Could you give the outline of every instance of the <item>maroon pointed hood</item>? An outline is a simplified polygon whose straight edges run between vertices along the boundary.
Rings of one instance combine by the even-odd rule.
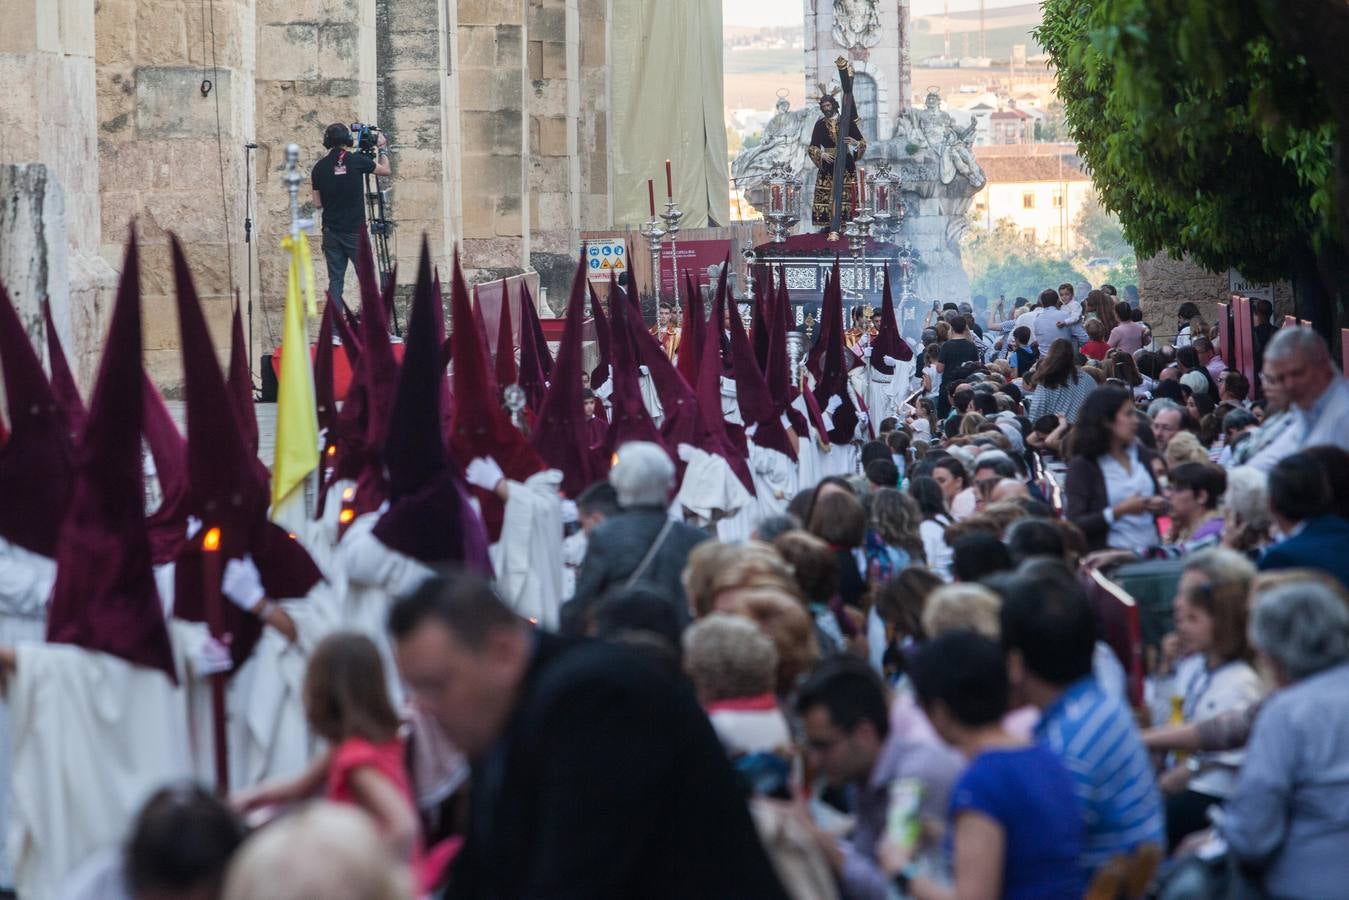
[[[187,471],[187,444],[167,408],[161,395],[147,375],[142,372],[142,432],[154,462],[161,495],[160,506],[145,519],[154,565],[164,565],[175,561],[186,541],[189,495]]]
[[[503,285],[501,308],[499,315],[495,362],[495,374],[498,385],[502,388],[518,383],[519,377],[515,356],[515,347],[513,325],[509,292]]]
[[[731,351],[738,406],[746,428],[757,425],[752,441],[760,447],[775,450],[795,460],[796,456],[781,420],[781,413],[774,403],[763,373],[754,357],[754,351],[740,315],[734,313],[730,316]]]
[[[911,360],[913,356],[912,349],[900,334],[895,313],[891,287],[890,272],[888,262],[884,268],[882,315],[881,325],[873,342],[870,363],[877,371],[885,375],[893,375],[893,367],[885,364],[884,357],[888,356],[903,361]]]
[[[605,446],[607,456],[611,457],[622,444],[633,441],[645,441],[654,443],[670,452],[649,414],[642,399],[636,352],[627,321],[630,311],[628,301],[614,279],[610,288],[610,329],[612,333],[614,388],[611,398],[612,413]]]
[[[387,498],[387,484],[384,476],[383,443],[388,430],[388,421],[398,378],[398,364],[391,345],[386,299],[380,292],[369,244],[364,239],[360,242],[356,269],[361,293],[361,332],[360,376],[363,383],[365,428],[362,440],[359,471],[353,474],[357,483],[353,503],[354,511],[359,515],[376,510]]]
[[[696,392],[700,424],[700,432],[695,446],[707,453],[722,456],[749,492],[754,495],[753,481],[745,454],[738,450],[728,434],[722,411],[720,381],[723,371],[721,356],[715,343],[709,343],[701,355]],[[723,321],[725,296],[725,276],[724,272],[714,299],[711,322]]]
[[[762,372],[767,372],[769,350],[771,341],[771,324],[778,299],[773,289],[772,270],[768,267],[768,284],[762,286],[758,297],[754,300],[752,308],[752,324],[750,336],[757,364]]]
[[[543,374],[545,379],[551,375],[553,359],[534,301],[525,280],[521,278],[521,323],[522,342],[524,333],[527,327],[532,336]]]
[[[608,380],[610,368],[612,364],[612,338],[611,329],[602,304],[596,295],[592,285],[586,283],[590,302],[591,315],[599,353],[599,362],[590,374],[590,388],[595,391]],[[615,283],[611,271],[611,283]],[[611,289],[610,297],[614,296]]]
[[[575,273],[564,330],[550,384],[539,412],[531,443],[550,467],[560,470],[563,475],[562,491],[569,497],[576,497],[587,487],[607,475],[608,460],[601,451],[591,450],[582,404],[582,337],[587,286],[585,260],[581,257]]]
[[[703,306],[700,293],[687,290],[684,302],[680,343],[677,352],[676,367],[688,385],[695,386],[699,377],[701,352],[706,340],[707,327],[703,312]]]
[[[176,285],[184,375],[188,452],[187,458],[188,478],[194,498],[194,513],[205,522],[240,528],[264,516],[268,503],[267,483],[260,481],[256,458],[247,444],[234,399],[223,377],[194,283],[181,245],[175,237],[171,242]]]
[[[645,326],[636,297],[629,297],[625,318],[628,334],[636,353],[636,363],[647,367],[662,407],[662,420],[660,431],[666,447],[672,450],[682,443],[695,446],[700,427],[697,401],[693,389],[669,359],[659,341]],[[676,464],[682,468],[682,462]]]
[[[472,288],[471,295],[472,299],[473,319],[482,346],[490,351],[490,346],[482,304],[481,296],[476,284]],[[485,389],[491,396],[499,398],[501,394],[500,390],[502,386],[497,383],[493,366],[488,366],[485,371],[486,379],[484,383]]]
[[[222,562],[252,554],[268,596],[277,599],[302,597],[322,577],[310,557],[295,540],[276,538],[277,527],[267,520],[269,496],[265,471],[247,446],[237,409],[220,369],[198,296],[181,245],[175,236],[172,241],[187,408],[187,464],[190,514],[201,520],[202,529],[180,549],[175,569],[174,616],[188,621],[207,622],[201,541],[212,528],[220,528],[219,558]],[[246,661],[261,634],[261,620],[226,601],[221,604],[222,625],[236,669]]]
[[[374,535],[388,547],[425,563],[458,562],[490,575],[486,537],[481,519],[467,501],[467,487],[458,471],[447,459],[441,429],[444,374],[441,364],[437,304],[431,270],[429,247],[424,237],[412,307],[409,315],[405,352],[385,443],[385,458],[389,475],[390,507],[375,526]]]
[[[457,250],[451,284],[451,315],[453,351],[452,381],[455,407],[449,443],[450,454],[462,469],[477,457],[493,457],[509,479],[522,482],[546,467],[522,433],[512,425],[496,396],[483,389],[490,379],[490,360],[486,344],[476,326]],[[474,494],[479,500],[490,541],[499,539],[504,507],[498,495],[474,488]]]
[[[832,336],[834,329],[833,307],[834,303],[834,289],[840,282],[840,263],[837,254],[830,272],[826,277],[818,323],[819,333],[814,345],[807,350],[806,367],[818,380],[821,376],[824,355],[827,349],[832,343]],[[839,339],[841,340],[842,315],[840,294],[838,300]]]
[[[842,291],[837,256],[826,291],[822,313],[818,363],[817,383],[814,393],[815,399],[821,408],[827,408],[830,398],[840,396],[844,400],[832,416],[834,426],[829,435],[831,443],[845,444],[852,440],[858,420],[856,410],[848,390],[848,365],[843,333]]]
[[[6,290],[0,284],[0,362],[8,404],[9,436],[0,449],[0,538],[51,559],[55,557],[61,523],[69,501],[74,467],[71,429],[55,397],[40,362]]]
[[[520,301],[521,318],[520,339],[521,355],[517,382],[525,392],[530,409],[536,412],[541,408],[547,385],[547,374],[551,367],[551,360],[527,283],[521,278],[520,283],[521,294]]]
[[[253,394],[252,377],[248,361],[248,347],[244,332],[241,312],[237,299],[232,313],[230,357],[227,384],[246,443],[252,456],[257,457],[259,446],[259,433]]]
[[[49,301],[44,299],[42,303],[42,310],[45,322],[50,372],[50,383],[53,394],[69,425],[73,439],[82,431],[86,416],[86,411],[73,375],[63,350],[53,317]]]
[[[78,453],[72,497],[61,531],[56,580],[48,610],[47,640],[115,655],[135,665],[160,670],[176,683],[177,679],[169,637],[153,575],[149,545],[143,515],[140,281],[134,231],[127,251],[105,349]]]

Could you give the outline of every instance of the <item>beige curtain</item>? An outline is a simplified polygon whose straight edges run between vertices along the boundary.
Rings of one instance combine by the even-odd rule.
[[[631,225],[649,219],[647,179],[655,179],[658,210],[666,197],[664,161],[672,160],[675,200],[685,214],[680,228],[724,224],[729,221],[729,169],[724,121],[722,0],[613,0],[610,27],[615,225]]]

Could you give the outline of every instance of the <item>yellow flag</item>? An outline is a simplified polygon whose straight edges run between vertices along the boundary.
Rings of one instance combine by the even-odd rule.
[[[278,390],[274,462],[272,474],[272,506],[275,511],[319,464],[318,430],[314,386],[305,318],[305,313],[316,315],[311,257],[306,234],[302,232],[295,237],[287,236],[281,245],[291,255],[284,313],[282,352]]]

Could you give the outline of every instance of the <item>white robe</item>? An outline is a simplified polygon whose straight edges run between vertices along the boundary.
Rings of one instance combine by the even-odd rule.
[[[799,465],[781,451],[758,446],[752,439],[748,442],[749,450],[749,464],[754,481],[757,511],[756,522],[769,517],[785,513],[788,505],[798,491],[799,475]]]
[[[391,640],[387,631],[387,617],[391,599],[412,592],[435,573],[431,568],[417,560],[390,549],[373,535],[373,530],[382,512],[372,512],[359,517],[350,525],[339,546],[337,555],[341,572],[334,586],[339,598],[337,619],[339,628],[357,631],[371,638],[381,652],[390,696],[396,705],[401,703],[404,693],[395,665]]]
[[[56,568],[55,560],[33,553],[0,537],[0,646],[13,646],[24,641],[39,642],[44,641],[46,608],[54,583]],[[9,705],[5,697],[0,694],[0,824],[10,821],[11,776],[13,744],[11,739]],[[6,850],[5,829],[0,826],[0,886],[13,886],[14,874]]]
[[[339,600],[329,584],[319,581],[305,598],[277,601],[295,625],[297,637],[294,643],[272,627],[266,627],[248,660],[229,681],[229,764],[232,790],[238,790],[267,780],[297,776],[312,760],[318,744],[309,729],[303,705],[302,685],[310,654],[321,639],[338,627]]]
[[[509,481],[500,541],[489,548],[499,595],[516,613],[549,630],[557,629],[563,594],[562,575],[563,561],[562,554],[563,526],[559,490],[562,480],[561,471],[550,469],[535,474],[523,482]]]
[[[658,430],[663,422],[663,406],[654,382],[646,367],[640,367],[639,386],[644,405]]]
[[[11,855],[15,862],[18,894],[28,900],[41,900],[53,896],[62,879],[93,854],[119,844],[134,816],[152,792],[166,783],[193,775],[185,694],[160,671],[135,666],[119,658],[69,645],[20,643],[17,647],[17,667],[8,689],[15,726],[14,809],[8,823]]]
[[[710,454],[686,444],[680,444],[679,456],[686,461],[685,474],[675,498],[676,505],[709,523],[715,518],[732,518],[743,508],[753,503],[754,499],[727,462],[720,455]]]

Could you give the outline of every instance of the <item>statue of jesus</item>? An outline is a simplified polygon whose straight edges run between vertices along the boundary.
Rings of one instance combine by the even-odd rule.
[[[812,207],[812,224],[823,231],[827,231],[831,225],[834,176],[839,127],[839,108],[834,96],[822,88],[819,104],[822,115],[815,124],[808,152],[818,171]],[[856,164],[865,154],[866,142],[861,131],[859,118],[854,114],[844,142],[846,157],[846,172],[841,204],[841,222],[851,221],[855,212],[854,195],[857,184]]]

